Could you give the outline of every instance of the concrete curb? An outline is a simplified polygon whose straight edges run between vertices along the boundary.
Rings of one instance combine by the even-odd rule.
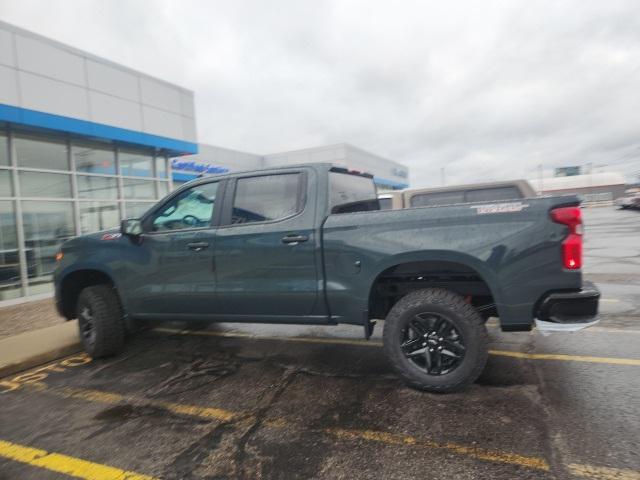
[[[77,321],[70,321],[53,326],[16,335],[0,340],[0,378],[43,364],[80,351],[82,348],[79,339]]]

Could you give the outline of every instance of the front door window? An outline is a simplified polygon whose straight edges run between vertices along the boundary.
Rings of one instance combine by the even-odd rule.
[[[160,232],[187,229],[208,227],[211,221],[219,182],[210,183],[197,185],[180,193],[167,202],[154,216],[152,227],[153,232]]]

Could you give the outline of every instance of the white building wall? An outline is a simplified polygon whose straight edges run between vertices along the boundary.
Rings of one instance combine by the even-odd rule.
[[[265,166],[273,166],[328,162],[339,164],[344,164],[347,155],[346,148],[346,144],[335,145],[313,148],[291,151],[273,154],[264,155],[264,160]]]
[[[189,142],[196,142],[195,113],[193,92],[41,36],[0,21],[0,103],[137,131]]]
[[[263,168],[262,156],[221,147],[203,144],[199,144],[199,150],[198,154],[180,157],[180,161],[192,161],[198,163],[208,164],[213,166],[226,168],[231,172],[256,169]]]
[[[328,146],[264,155],[265,166],[271,166],[325,162],[329,162],[352,169],[362,171],[373,174],[376,178],[387,180],[401,184],[409,184],[408,168],[401,164],[358,148],[348,144],[340,144]]]

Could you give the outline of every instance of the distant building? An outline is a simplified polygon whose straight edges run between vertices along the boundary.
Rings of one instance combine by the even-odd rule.
[[[570,166],[566,167],[560,167],[555,169],[554,177],[576,176],[581,174],[581,167],[579,166]]]
[[[345,143],[333,145],[324,146],[264,155],[258,155],[206,144],[200,144],[198,154],[172,159],[173,184],[178,184],[195,178],[200,174],[214,175],[229,172],[255,169],[285,165],[325,162],[333,163],[355,170],[363,171],[374,175],[374,181],[380,191],[404,189],[408,187],[408,181],[409,172],[407,167],[399,163]]]
[[[581,196],[585,202],[595,202],[612,201],[623,195],[626,188],[625,180],[622,174],[614,172],[604,172],[587,174],[563,176],[529,180],[533,187],[540,193],[544,195],[577,194]]]

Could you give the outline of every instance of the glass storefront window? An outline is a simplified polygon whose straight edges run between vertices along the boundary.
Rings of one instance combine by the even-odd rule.
[[[21,196],[26,197],[41,197],[72,198],[71,180],[70,175],[25,171],[20,171],[19,175]]]
[[[162,156],[156,156],[155,158],[156,172],[156,176],[159,178],[166,178],[167,176],[167,161],[166,157]]]
[[[162,198],[168,194],[168,182],[166,181],[159,181],[157,182],[158,190],[158,198]]]
[[[95,176],[77,175],[77,186],[79,198],[98,199],[115,199],[118,197],[117,178]]]
[[[63,242],[73,237],[75,232],[73,216],[73,202],[57,202],[23,201],[22,207],[25,242],[25,246],[28,262],[28,280],[30,285],[48,284],[45,288],[49,289],[49,283],[56,263],[55,256]]]
[[[18,167],[24,167],[58,170],[69,170],[67,147],[66,143],[20,136],[14,136],[14,145],[17,157]]]
[[[9,197],[13,196],[12,179],[11,170],[0,170],[0,197]]]
[[[123,193],[125,199],[155,199],[156,197],[154,187],[154,183],[152,180],[132,179],[123,179]]]
[[[0,132],[0,165],[8,166],[10,164],[9,160],[8,143],[8,138],[4,133]],[[4,128],[1,125],[0,128]]]
[[[20,262],[19,257],[15,215],[14,202],[8,201],[0,201],[0,300],[4,300],[17,297],[21,295],[20,284]]]
[[[82,235],[83,234],[99,231],[119,226],[120,216],[117,203],[99,202],[89,202],[83,201],[79,203],[80,219],[80,227]]]
[[[124,151],[120,150],[118,154],[120,165],[120,171],[122,175],[128,176],[132,176],[153,177],[153,167],[152,169],[153,156],[143,154]]]
[[[126,218],[139,218],[151,208],[156,203],[150,202],[126,202],[125,206],[126,208]]]
[[[72,153],[74,160],[76,170],[80,172],[103,174],[116,174],[115,159],[115,151],[103,148],[96,148],[90,145],[74,144],[72,147]]]

